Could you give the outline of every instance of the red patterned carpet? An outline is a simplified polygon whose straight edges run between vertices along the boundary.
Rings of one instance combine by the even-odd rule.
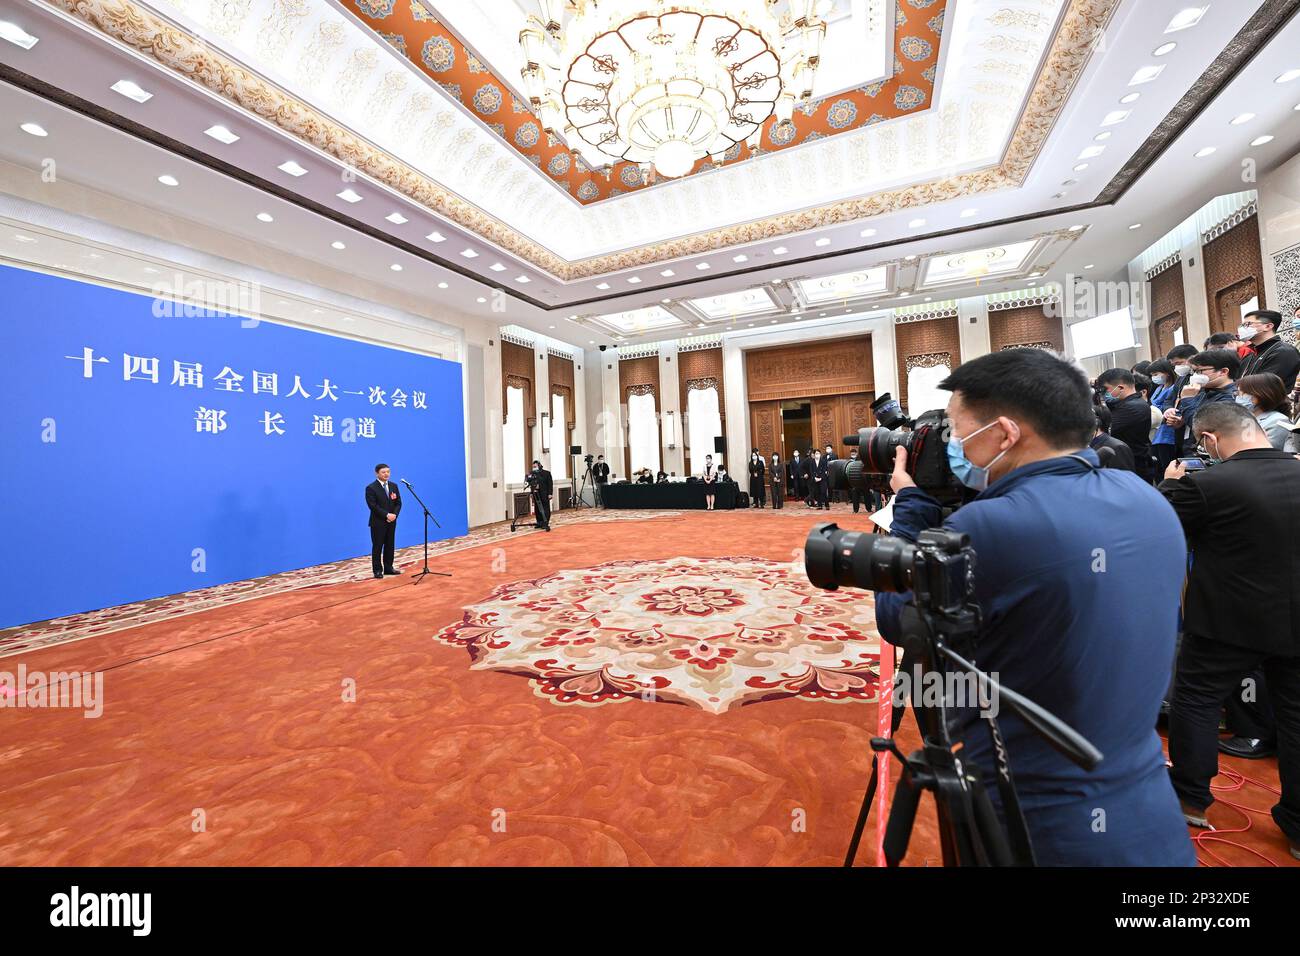
[[[551,534],[520,534],[437,555],[432,564],[452,578],[353,580],[287,590],[0,658],[0,670],[105,672],[103,715],[86,720],[77,709],[0,709],[0,865],[224,864],[639,865],[835,865],[842,858],[865,782],[875,711],[870,684],[878,650],[867,596],[857,592],[819,593],[803,580],[799,551],[815,514],[719,512],[567,524]],[[1277,862],[1290,861],[1273,824],[1264,817],[1237,839]],[[908,863],[939,863],[932,813],[925,809]],[[1276,787],[1276,762],[1224,762]],[[1268,794],[1250,787],[1234,800],[1267,808]],[[1218,848],[1224,863],[1258,863],[1242,850]],[[1221,826],[1239,818],[1226,802],[1210,812]],[[868,522],[840,511],[831,516],[844,526],[866,528]],[[907,751],[917,744],[908,722],[901,744]]]

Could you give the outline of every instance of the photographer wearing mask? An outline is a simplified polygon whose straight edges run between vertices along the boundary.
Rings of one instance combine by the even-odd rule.
[[[1278,332],[1284,322],[1281,313],[1271,310],[1257,310],[1246,314],[1237,335],[1252,348],[1254,354],[1245,359],[1241,368],[1241,376],[1270,372],[1281,378],[1285,390],[1290,391],[1295,385],[1300,367],[1300,351],[1279,337]]]
[[[899,448],[891,483],[895,491],[893,534],[914,541],[922,529],[939,526],[968,535],[978,557],[973,588],[983,624],[973,652],[976,664],[1031,700],[1043,702],[1106,755],[1094,771],[1084,771],[1035,734],[1019,717],[1003,708],[998,719],[1037,859],[1041,865],[1195,865],[1195,857],[1167,772],[1155,725],[1172,663],[1186,546],[1176,517],[1156,490],[1125,470],[1100,469],[1096,453],[1087,447],[1096,429],[1091,386],[1079,367],[1045,350],[1022,348],[988,354],[961,365],[939,386],[951,392],[947,456],[956,479],[979,494],[945,520],[939,502],[916,486],[906,471],[906,452]],[[993,746],[973,707],[954,710],[951,730],[967,768],[980,768],[996,801]],[[900,639],[900,611],[911,596],[877,592],[875,606],[879,631],[891,643]],[[1138,613],[1147,607],[1168,608],[1156,617]],[[1106,827],[1097,827],[1097,808],[1105,809]]]
[[[1131,450],[1134,470],[1140,477],[1149,482],[1153,477],[1151,462],[1150,441],[1151,415],[1149,402],[1137,392],[1135,378],[1132,372],[1117,368],[1112,368],[1102,373],[1096,383],[1101,392],[1101,397],[1111,415],[1110,435],[1126,445]]]
[[[1218,725],[1223,702],[1253,670],[1263,669],[1276,719],[1281,797],[1271,814],[1290,842],[1291,854],[1300,860],[1300,565],[1295,538],[1300,522],[1300,463],[1285,452],[1272,448],[1264,431],[1248,411],[1234,403],[1219,403],[1199,410],[1194,425],[1196,437],[1215,466],[1188,473],[1181,462],[1172,462],[1159,489],[1172,505],[1185,530],[1192,558],[1187,584],[1184,625],[1169,719],[1170,775],[1189,824],[1206,827],[1205,810],[1214,800],[1209,784],[1218,771]]]
[[[1240,363],[1237,353],[1224,349],[1215,349],[1194,354],[1187,362],[1190,374],[1186,375],[1175,407],[1165,412],[1164,421],[1176,431],[1178,445],[1178,457],[1190,457],[1195,444],[1192,434],[1193,421],[1198,408],[1218,402],[1233,402],[1236,394],[1234,382],[1239,373]]]
[[[553,483],[551,473],[543,468],[539,460],[533,460],[532,469],[526,479],[534,498],[537,520],[537,525],[541,530],[550,531],[550,498],[553,492]]]

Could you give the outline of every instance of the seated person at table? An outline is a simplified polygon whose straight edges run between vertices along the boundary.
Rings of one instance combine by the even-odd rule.
[[[668,483],[668,475],[661,470],[657,472],[656,479],[656,484],[663,484]]]
[[[644,468],[639,473],[637,479],[637,483],[642,484],[652,484],[653,480],[648,469]]]

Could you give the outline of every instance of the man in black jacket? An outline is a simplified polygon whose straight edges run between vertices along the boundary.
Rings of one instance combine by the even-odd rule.
[[[374,578],[379,579],[387,575],[402,574],[394,567],[395,533],[396,521],[402,505],[400,494],[395,483],[390,481],[390,469],[387,464],[381,463],[375,466],[376,480],[366,487],[365,498],[369,513],[369,525],[372,543],[372,570]]]
[[[1154,478],[1150,447],[1151,417],[1149,402],[1137,392],[1135,378],[1132,372],[1118,368],[1112,368],[1102,373],[1097,380],[1097,386],[1103,390],[1103,399],[1111,414],[1112,419],[1109,435],[1128,446],[1132,453],[1133,469],[1140,477],[1149,482]]]
[[[1272,310],[1256,310],[1246,315],[1237,335],[1250,345],[1255,353],[1244,360],[1239,377],[1266,372],[1272,372],[1281,378],[1287,391],[1293,389],[1300,371],[1300,351],[1279,337],[1278,332],[1283,323],[1282,314]]]
[[[533,496],[538,528],[547,531],[551,530],[549,525],[550,515],[550,497],[553,491],[553,483],[551,473],[543,468],[540,461],[534,460],[529,478],[530,490]]]
[[[604,488],[608,481],[610,473],[609,465],[605,461],[603,455],[598,455],[592,467],[595,500],[597,505],[603,505]]]
[[[801,465],[804,487],[805,504],[810,507],[814,505],[814,499],[817,491],[814,479],[815,464],[814,459],[815,453],[813,448],[809,446],[805,456],[802,460]]]
[[[1187,473],[1180,461],[1171,462],[1159,487],[1179,516],[1192,554],[1185,599],[1184,635],[1177,664],[1169,725],[1171,778],[1190,824],[1206,827],[1205,810],[1213,800],[1209,784],[1218,771],[1217,731],[1222,703],[1254,669],[1263,669],[1276,714],[1281,795],[1271,814],[1290,842],[1292,855],[1300,859],[1300,545],[1296,538],[1300,522],[1300,460],[1273,448],[1251,413],[1235,403],[1216,403],[1197,410],[1193,434],[1217,464],[1205,470]]]
[[[789,494],[792,500],[806,500],[807,496],[804,487],[804,460],[801,456],[801,451],[797,448],[792,452],[792,457],[787,466],[789,478]]]
[[[829,510],[829,463],[820,451],[814,451],[813,457],[810,461],[810,481],[815,509],[820,510]]]
[[[1235,351],[1224,349],[1212,349],[1195,354],[1186,363],[1190,370],[1180,391],[1176,406],[1165,410],[1164,422],[1173,427],[1176,435],[1177,457],[1190,457],[1196,444],[1192,431],[1195,416],[1200,408],[1211,404],[1235,402],[1235,384],[1241,365],[1239,357]]]
[[[1089,447],[1096,451],[1102,467],[1131,471],[1135,471],[1135,463],[1132,450],[1123,442],[1113,437],[1110,433],[1112,419],[1110,410],[1103,406],[1094,409],[1097,421],[1097,429]]]

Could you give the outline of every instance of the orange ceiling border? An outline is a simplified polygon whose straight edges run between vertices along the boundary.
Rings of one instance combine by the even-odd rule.
[[[466,111],[539,169],[551,182],[581,204],[588,205],[655,186],[655,181],[645,184],[637,164],[625,162],[614,164],[609,176],[592,168],[544,131],[528,104],[514,95],[509,87],[419,0],[340,0],[342,6],[464,107]],[[729,148],[721,165],[732,165],[812,141],[929,109],[933,100],[948,0],[899,0],[895,5],[894,72],[890,78],[797,106],[791,123],[779,125],[773,116],[764,123],[759,146],[752,150],[744,143]],[[686,176],[713,169],[714,163],[704,157]]]

